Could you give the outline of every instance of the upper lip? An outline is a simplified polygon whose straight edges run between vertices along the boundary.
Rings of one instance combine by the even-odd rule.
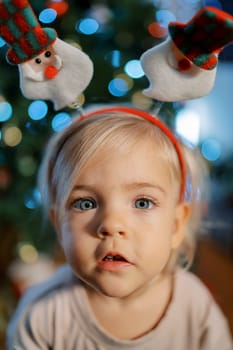
[[[130,262],[126,257],[125,255],[117,251],[106,251],[102,253],[99,258],[98,261],[101,262],[108,256],[114,256],[120,258],[126,262]]]

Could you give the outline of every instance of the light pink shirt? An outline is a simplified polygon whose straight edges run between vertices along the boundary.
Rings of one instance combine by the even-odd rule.
[[[21,305],[9,327],[8,338],[9,349],[22,350],[144,350],[233,350],[232,338],[225,318],[206,288],[197,277],[188,272],[177,270],[175,276],[173,297],[165,315],[156,328],[146,335],[135,340],[129,341],[118,340],[106,332],[98,323],[93,314],[87,299],[85,291],[79,280],[73,275],[69,267],[65,266],[51,279],[39,287],[30,290],[22,301]]]

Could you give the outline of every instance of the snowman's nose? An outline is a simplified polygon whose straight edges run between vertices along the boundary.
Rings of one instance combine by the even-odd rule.
[[[54,66],[48,66],[45,70],[44,74],[47,79],[51,79],[55,78],[58,73],[58,69]]]

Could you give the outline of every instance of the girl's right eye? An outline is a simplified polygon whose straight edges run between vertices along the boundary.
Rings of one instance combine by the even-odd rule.
[[[76,209],[81,211],[85,211],[90,210],[96,208],[96,203],[93,199],[85,198],[81,198],[76,200],[73,202],[73,207]]]

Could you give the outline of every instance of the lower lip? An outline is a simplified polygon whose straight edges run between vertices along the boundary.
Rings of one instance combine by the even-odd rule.
[[[125,269],[130,267],[132,264],[128,262],[122,261],[101,261],[98,265],[102,270],[114,272],[119,272]]]

